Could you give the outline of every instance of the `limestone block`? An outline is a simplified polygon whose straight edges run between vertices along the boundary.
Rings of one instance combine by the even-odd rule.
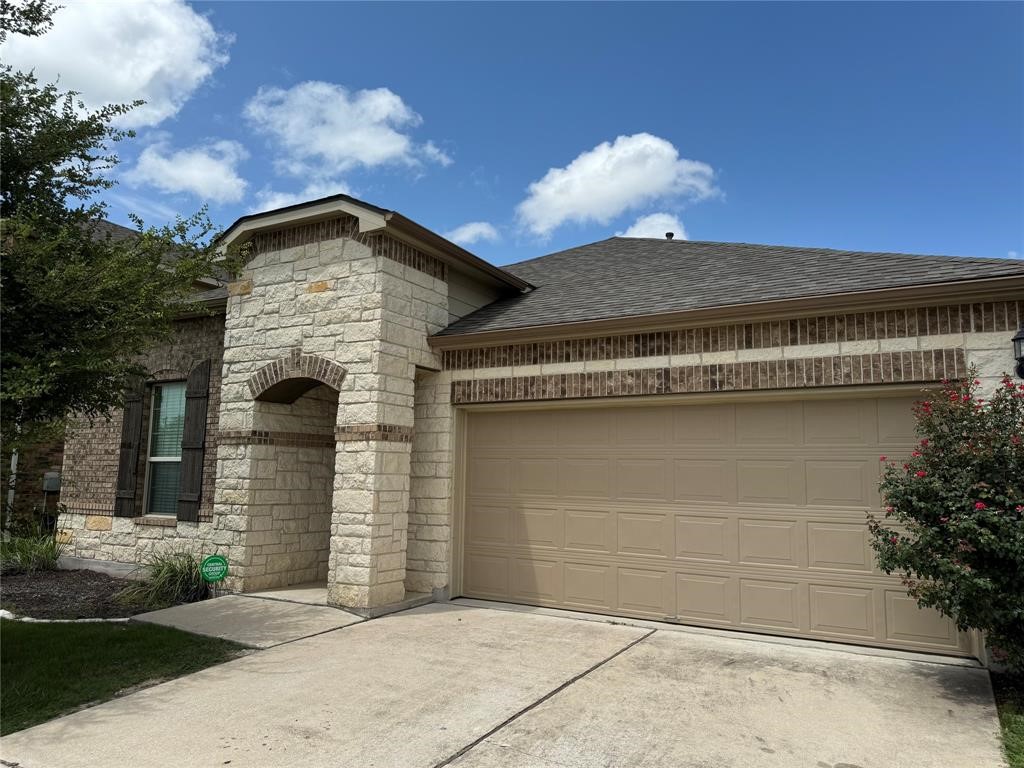
[[[85,529],[95,531],[108,531],[112,529],[113,525],[113,518],[108,516],[102,516],[90,515],[85,517]]]

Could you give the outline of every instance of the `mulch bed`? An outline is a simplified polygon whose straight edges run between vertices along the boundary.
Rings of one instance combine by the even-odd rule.
[[[124,605],[115,599],[115,595],[131,582],[93,571],[85,570],[58,570],[54,571],[39,571],[29,574],[4,575],[0,581],[0,605],[16,615],[42,619],[62,619],[127,617],[138,613],[139,609]]]

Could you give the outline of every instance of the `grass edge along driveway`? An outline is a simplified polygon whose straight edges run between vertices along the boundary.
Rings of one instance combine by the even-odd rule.
[[[237,657],[246,651],[243,647],[229,641],[199,636],[157,625],[130,623],[30,623],[2,619],[0,628],[0,735],[6,735],[113,698],[122,693],[191,673]]]

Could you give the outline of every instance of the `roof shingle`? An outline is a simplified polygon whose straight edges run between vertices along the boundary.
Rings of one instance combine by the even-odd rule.
[[[817,248],[615,237],[504,267],[508,271],[538,287],[534,291],[497,301],[451,324],[437,335],[457,335],[746,304],[1008,276],[1024,276],[1024,260],[956,257],[846,251]]]

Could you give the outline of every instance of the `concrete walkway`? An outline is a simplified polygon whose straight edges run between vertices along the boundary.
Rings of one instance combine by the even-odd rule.
[[[896,768],[1002,768],[996,716],[986,671],[977,668],[866,656],[818,647],[808,648],[450,604],[426,606],[274,647],[6,737],[1,745],[3,758],[23,768],[117,766],[229,766],[233,768],[300,766],[443,768],[606,766],[668,768],[798,768]]]
[[[172,627],[196,634],[231,640],[251,648],[266,649],[361,622],[363,618],[336,608],[242,595],[228,595],[222,597],[146,613],[134,617],[135,621]]]

